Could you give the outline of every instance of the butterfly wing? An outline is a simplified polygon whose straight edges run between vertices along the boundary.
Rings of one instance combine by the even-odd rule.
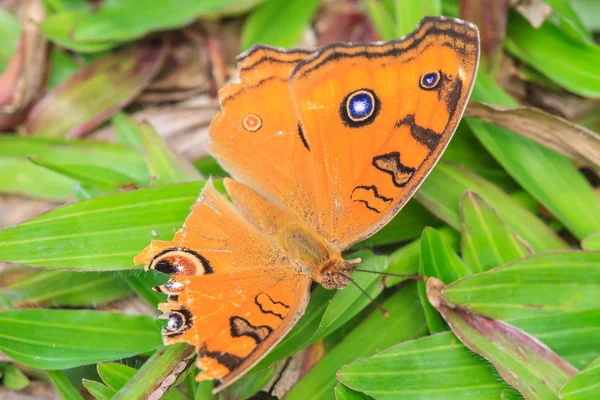
[[[438,160],[454,132],[466,105],[476,75],[479,53],[479,38],[476,26],[457,20],[431,17],[425,18],[413,33],[398,41],[361,45],[337,44],[325,47],[312,54],[261,47],[255,48],[240,59],[241,83],[228,86],[220,94],[223,109],[211,126],[211,151],[233,176],[294,215],[336,247],[344,249],[372,235],[389,221],[409,199]]]
[[[306,140],[311,149],[312,164],[322,167],[315,170],[315,192],[319,206],[317,218],[320,222],[319,233],[343,249],[372,235],[389,221],[410,198],[438,160],[452,136],[465,108],[475,79],[479,55],[479,38],[476,26],[458,20],[431,17],[424,19],[413,33],[397,41],[367,45],[334,45],[323,48],[312,57],[299,63],[290,78],[292,100],[303,126]]]
[[[268,350],[284,337],[304,311],[308,300],[311,279],[297,271],[288,259],[263,235],[250,225],[228,201],[219,194],[210,181],[205,187],[181,230],[177,232],[172,242],[154,241],[134,259],[136,264],[146,263],[148,268],[171,275],[171,280],[156,289],[169,295],[168,303],[162,303],[159,307],[168,317],[168,323],[163,332],[166,345],[183,341],[195,346],[199,352],[198,365],[202,370],[197,379],[219,379],[222,383],[219,390],[232,382],[264,356]]]
[[[210,130],[212,140],[209,146],[211,152],[235,179],[247,185],[270,201],[312,225],[317,206],[313,192],[314,185],[310,153],[299,121],[290,98],[288,81],[291,72],[298,63],[307,58],[313,53],[299,50],[286,51],[265,46],[257,46],[239,57],[240,82],[227,85],[218,92],[222,110],[213,120]]]

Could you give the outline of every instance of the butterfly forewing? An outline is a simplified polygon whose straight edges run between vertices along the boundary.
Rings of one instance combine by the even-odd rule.
[[[343,249],[372,235],[393,217],[412,195],[442,154],[462,115],[476,75],[479,45],[477,29],[472,25],[450,19],[426,18],[415,32],[402,40],[370,45],[332,45],[321,50],[311,58],[300,63],[294,70],[290,79],[292,99],[305,131],[306,139],[311,148],[312,165],[322,166],[315,171],[315,178],[319,225],[318,232]]]

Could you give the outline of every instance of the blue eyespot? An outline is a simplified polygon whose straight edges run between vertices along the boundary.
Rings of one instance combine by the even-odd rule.
[[[375,106],[375,98],[369,91],[363,90],[358,90],[349,96],[346,104],[347,114],[351,121],[356,122],[364,121],[374,114]]]
[[[429,72],[422,75],[420,81],[420,87],[427,90],[435,88],[438,84],[440,80],[440,73],[436,71],[432,71],[434,72]]]

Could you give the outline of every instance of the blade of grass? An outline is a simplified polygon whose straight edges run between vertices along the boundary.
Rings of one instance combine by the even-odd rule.
[[[61,371],[57,370],[54,371],[50,370],[47,372],[48,376],[58,391],[60,395],[63,400],[83,400],[83,398],[77,390]]]
[[[535,251],[544,251],[570,248],[565,242],[539,218],[510,196],[488,181],[482,178],[468,169],[461,166],[440,161],[414,197],[432,212],[450,225],[456,229],[460,229],[460,198],[466,190],[473,190],[496,209],[498,213],[508,226],[532,246]],[[488,134],[492,132],[484,132]]]
[[[251,12],[246,21],[242,29],[241,38],[242,43],[241,48],[245,50],[256,44],[267,44],[282,47],[291,47],[297,44],[313,16],[320,4],[319,0],[270,0]]]
[[[495,210],[473,191],[466,191],[461,200],[462,238],[462,255],[466,264],[470,266],[474,273],[486,271],[492,268],[532,254],[531,248],[524,241],[505,225],[504,221],[499,217]]]
[[[468,123],[477,137],[519,184],[556,216],[572,233],[580,239],[592,233],[600,231],[600,201],[589,184],[570,161],[563,156],[536,143],[497,126],[483,123],[477,120],[467,119]],[[484,73],[480,72],[471,97],[474,100],[510,106],[516,106],[515,102],[494,82]],[[533,246],[534,242],[510,224],[515,231]]]
[[[415,338],[425,334],[426,328],[424,317],[417,299],[416,288],[413,282],[401,289],[381,305],[390,311],[390,316],[386,318],[383,314],[375,310],[358,326],[347,335],[344,340],[322,358],[292,389],[286,396],[286,400],[307,399],[334,399],[334,389],[337,383],[336,376],[338,369],[357,358],[367,356],[398,342]]]
[[[419,272],[420,276],[435,277],[445,282],[450,283],[458,279],[473,274],[472,269],[465,265],[449,244],[444,240],[439,232],[431,228],[426,228],[423,232],[421,239],[421,256]],[[429,331],[432,334],[448,330],[448,326],[440,315],[428,302],[426,295],[424,282],[417,282],[420,300],[424,311]]]

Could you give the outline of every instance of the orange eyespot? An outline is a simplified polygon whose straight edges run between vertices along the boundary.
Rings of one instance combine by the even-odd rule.
[[[243,119],[242,123],[245,129],[250,132],[254,132],[259,130],[261,128],[262,124],[262,120],[255,114],[247,114]]]

